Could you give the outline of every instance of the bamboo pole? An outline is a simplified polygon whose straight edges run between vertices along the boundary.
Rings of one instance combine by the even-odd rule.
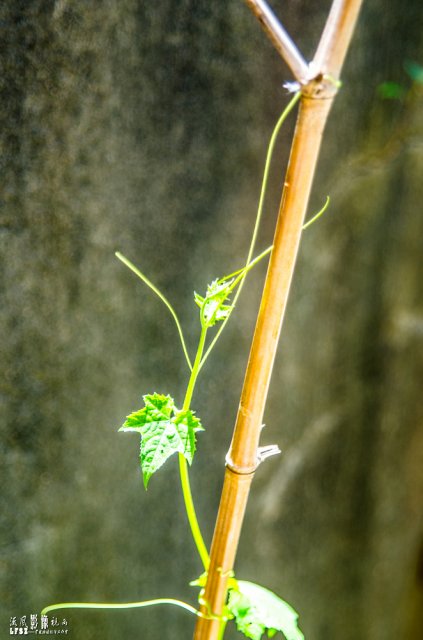
[[[266,398],[296,260],[304,218],[309,198],[324,128],[337,89],[336,84],[352,35],[362,0],[334,0],[333,4],[314,59],[310,66],[314,77],[304,86],[283,190],[274,239],[274,246],[270,260],[248,363],[238,413],[231,444],[227,457],[223,490],[212,543],[209,568],[202,609],[206,617],[198,618],[193,640],[218,640],[221,626],[220,620],[227,592],[227,582],[233,567],[251,482],[258,464],[258,446]],[[270,33],[272,25],[268,23],[265,30],[274,42]],[[257,2],[246,0],[249,6]]]

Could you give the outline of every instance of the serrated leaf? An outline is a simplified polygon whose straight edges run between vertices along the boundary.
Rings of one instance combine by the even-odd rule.
[[[192,464],[193,457],[196,449],[196,442],[195,433],[198,431],[204,430],[201,425],[200,420],[194,415],[192,411],[188,410],[189,411],[178,411],[172,419],[172,421],[176,428],[181,442],[182,450],[178,449],[179,453],[183,453],[189,464]]]
[[[232,305],[224,304],[227,300],[231,292],[231,287],[233,279],[222,282],[218,280],[214,280],[207,288],[205,297],[201,296],[194,291],[194,300],[201,310],[201,317],[203,326],[209,327],[213,326],[218,322],[227,318],[233,308]]]
[[[269,637],[273,637],[278,631],[282,632],[287,640],[304,640],[304,636],[298,626],[298,615],[292,607],[269,590],[256,584],[245,581],[237,581],[239,588],[230,590],[227,607],[234,618],[239,631],[252,640],[260,640],[266,630]]]
[[[145,489],[151,477],[166,461],[173,453],[181,453],[191,465],[196,447],[195,433],[203,429],[199,420],[192,411],[178,411],[171,397],[155,393],[155,394],[143,396],[145,407],[129,415],[119,431],[137,431],[141,436],[140,459]]]
[[[154,394],[148,395],[144,395],[143,398],[145,406],[141,409],[128,415],[126,420],[118,431],[135,431],[141,433],[142,428],[148,423],[163,422],[168,422],[175,408],[173,399],[169,395]]]
[[[159,418],[163,417],[170,417],[175,407],[174,400],[168,395],[163,395],[155,393],[151,395],[148,394],[142,397],[145,403],[146,408],[152,416]]]
[[[172,455],[177,452],[184,453],[184,442],[181,438],[175,424],[170,420],[166,422],[156,422],[148,423],[142,428],[141,435],[140,459],[145,487],[146,488],[151,477],[166,461]]]

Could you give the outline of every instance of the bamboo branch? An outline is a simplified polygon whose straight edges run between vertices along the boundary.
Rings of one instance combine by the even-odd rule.
[[[334,0],[319,44],[311,66],[323,75],[330,74],[334,79],[338,79],[348,48],[345,44],[350,42],[358,16],[362,1],[352,0]]]
[[[202,609],[205,616],[212,614],[214,619],[199,618],[193,640],[218,640],[220,626],[219,617],[222,613],[227,591],[227,582],[233,567],[251,482],[259,462],[257,453],[263,414],[272,370],[298,251],[303,223],[318,157],[323,131],[337,88],[333,81],[325,79],[325,73],[338,78],[349,44],[362,0],[334,0],[313,64],[316,75],[303,90],[297,122],[276,227],[273,252],[270,260],[254,335],[231,446],[227,456],[223,490],[211,549],[210,564]],[[247,0],[249,5],[258,4]]]
[[[310,71],[307,63],[291,38],[264,0],[244,0],[261,24],[266,34],[272,42],[279,53],[291,70],[295,78],[302,84],[306,84],[310,78]]]

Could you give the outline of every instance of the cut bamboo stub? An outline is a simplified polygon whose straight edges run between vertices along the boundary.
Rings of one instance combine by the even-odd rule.
[[[276,227],[273,249],[270,260],[251,349],[232,441],[227,458],[223,490],[212,543],[209,568],[202,609],[205,616],[212,614],[209,618],[198,618],[193,640],[218,640],[221,627],[220,621],[226,596],[227,582],[232,572],[250,487],[258,461],[258,446],[263,414],[272,370],[298,251],[302,228],[320,148],[323,131],[336,91],[336,82],[350,41],[362,0],[334,0],[316,55],[323,68],[312,65],[317,75],[303,89],[297,121]]]

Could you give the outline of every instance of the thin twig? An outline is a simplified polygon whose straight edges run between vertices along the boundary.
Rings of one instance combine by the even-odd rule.
[[[311,66],[314,72],[324,74],[330,74],[334,79],[338,79],[345,57],[347,53],[347,49],[344,45],[345,42],[350,42],[356,23],[362,2],[362,0],[334,0]]]
[[[264,0],[244,0],[261,24],[265,32],[300,84],[306,84],[310,78],[310,72],[309,67],[306,61],[287,32]]]

